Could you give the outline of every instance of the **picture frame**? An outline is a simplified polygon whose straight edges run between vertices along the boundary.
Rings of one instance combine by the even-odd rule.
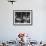
[[[32,10],[13,10],[13,25],[32,25]]]

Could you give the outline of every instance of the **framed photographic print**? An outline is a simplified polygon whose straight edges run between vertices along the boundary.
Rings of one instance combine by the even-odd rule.
[[[16,25],[30,25],[28,24],[32,25],[32,10],[13,10],[13,24]]]

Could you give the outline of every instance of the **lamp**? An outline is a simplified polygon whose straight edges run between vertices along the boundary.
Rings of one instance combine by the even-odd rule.
[[[14,0],[8,0],[8,2],[11,2],[12,4],[17,1]]]

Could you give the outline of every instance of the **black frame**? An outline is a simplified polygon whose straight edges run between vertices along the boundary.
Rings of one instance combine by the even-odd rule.
[[[33,23],[33,11],[32,10],[13,10],[13,25],[32,25]],[[27,12],[28,11],[32,14],[30,14],[31,18],[30,17],[31,22],[30,20],[31,23],[27,24],[28,23],[24,24],[25,23],[21,24],[22,23],[16,24],[15,22],[15,18],[14,20],[15,16],[15,12]]]

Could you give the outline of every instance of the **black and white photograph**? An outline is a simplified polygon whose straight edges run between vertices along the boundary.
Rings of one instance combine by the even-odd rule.
[[[13,15],[13,24],[31,24],[32,23],[31,18],[32,20],[32,10],[14,10]]]

